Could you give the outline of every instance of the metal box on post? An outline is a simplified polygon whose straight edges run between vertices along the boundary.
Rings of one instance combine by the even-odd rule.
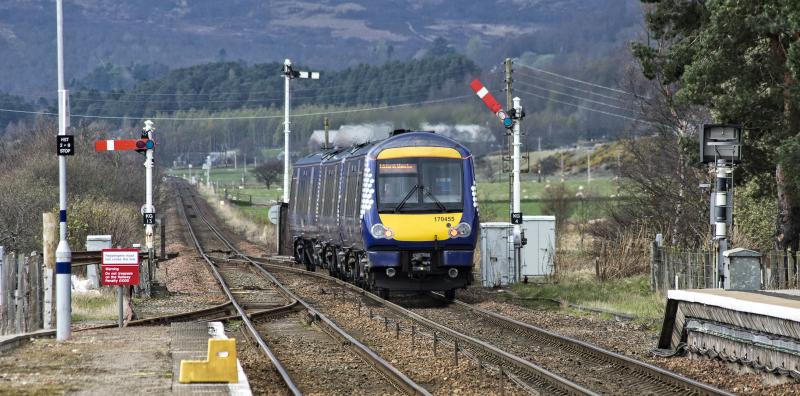
[[[522,261],[521,277],[527,276],[531,277],[552,275],[554,271],[555,244],[556,240],[555,231],[555,216],[523,216],[522,230],[528,243],[522,249]]]
[[[112,235],[88,235],[86,242],[86,251],[100,251],[104,249],[108,249],[112,247]],[[99,288],[98,265],[88,265],[86,271],[89,282],[89,286],[93,288]]]
[[[725,280],[723,285],[724,289],[737,290],[759,290],[761,287],[761,260],[762,254],[755,251],[742,248],[736,248],[723,252],[725,266],[724,271]]]
[[[513,247],[513,229],[511,223],[497,222],[489,222],[487,223],[481,223],[480,243],[481,253],[481,285],[484,287],[497,287],[504,286],[514,283],[513,253],[511,247]]]

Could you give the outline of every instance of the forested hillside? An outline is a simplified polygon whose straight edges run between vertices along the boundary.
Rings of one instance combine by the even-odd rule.
[[[164,77],[140,83],[129,90],[115,90],[108,92],[93,90],[74,91],[71,96],[71,109],[75,114],[112,115],[136,118],[162,113],[191,110],[219,111],[224,110],[282,107],[284,83],[281,62],[251,65],[234,62],[218,62],[174,70]],[[463,93],[469,78],[478,75],[479,69],[473,62],[461,55],[449,54],[404,62],[392,61],[379,66],[361,65],[338,71],[323,70],[320,80],[297,80],[293,84],[293,105],[325,105],[348,106],[366,104],[392,104],[417,101],[453,93],[452,85],[459,84],[457,91]],[[294,70],[309,70],[304,65],[297,65]]]
[[[562,71],[607,82],[619,81],[618,73],[596,76],[591,64],[624,46],[642,30],[640,6],[636,0],[482,0],[439,1],[435,0],[328,0],[319,2],[238,0],[232,1],[201,0],[188,2],[180,0],[122,2],[97,0],[64,1],[65,62],[66,81],[80,80],[97,68],[105,65],[160,64],[176,68],[211,62],[245,60],[248,64],[275,62],[288,58],[321,70],[336,70],[365,63],[375,64],[424,56],[439,36],[487,70],[506,56],[520,57],[541,66],[552,65]],[[29,98],[55,98],[55,3],[47,0],[0,1],[0,53],[6,61],[0,63],[0,90],[23,95]]]

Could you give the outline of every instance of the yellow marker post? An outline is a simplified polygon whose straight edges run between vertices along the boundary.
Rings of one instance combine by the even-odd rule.
[[[238,382],[236,343],[236,339],[208,339],[208,352],[207,359],[202,361],[184,360],[181,361],[179,378],[179,383],[223,382],[228,383],[234,383]]]

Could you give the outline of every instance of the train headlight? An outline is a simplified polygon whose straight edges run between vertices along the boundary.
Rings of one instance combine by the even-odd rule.
[[[394,235],[392,230],[382,224],[378,223],[372,226],[370,230],[371,233],[374,238],[383,239],[391,239]]]
[[[454,238],[459,237],[467,237],[471,235],[471,225],[462,222],[457,225],[449,230],[450,236]]]

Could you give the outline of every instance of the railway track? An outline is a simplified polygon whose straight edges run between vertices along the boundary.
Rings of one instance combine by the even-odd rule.
[[[243,262],[237,263],[231,261],[228,256],[244,256],[218,228],[207,219],[205,213],[198,207],[198,203],[190,192],[188,196],[190,203],[184,202],[185,189],[180,189],[179,198],[181,202],[179,212],[186,224],[196,248],[206,262],[241,319],[251,338],[254,339],[275,368],[288,391],[294,394],[301,394],[301,386],[297,383],[274,350],[276,344],[285,350],[283,356],[295,357],[297,351],[288,349],[275,339],[272,348],[265,339],[263,325],[259,326],[251,319],[252,315],[260,311],[249,312],[244,308],[248,305],[262,307],[270,305],[281,305],[264,310],[271,316],[279,316],[294,310],[304,311],[306,320],[310,323],[314,323],[335,341],[325,344],[310,337],[302,340],[320,350],[330,351],[330,344],[334,344],[340,349],[344,346],[359,357],[362,364],[380,374],[388,385],[382,386],[376,383],[374,376],[365,378],[368,383],[358,384],[359,388],[352,391],[383,393],[395,393],[399,391],[406,394],[430,395],[425,388],[417,384],[310,305],[286,288],[268,272],[254,263]],[[199,233],[206,242],[216,246],[206,248],[200,243]],[[358,381],[349,377],[340,378],[340,382]],[[347,361],[350,366],[358,365],[358,362]],[[283,306],[275,301],[280,299],[286,302]],[[187,215],[185,209],[193,211],[194,215]],[[296,319],[287,320],[296,324]]]
[[[433,295],[439,306],[435,309],[408,309],[402,306],[382,299],[350,284],[318,272],[312,273],[293,267],[293,260],[284,257],[250,258],[271,269],[305,274],[333,282],[344,288],[410,322],[419,324],[437,332],[451,330],[453,339],[458,339],[461,346],[474,349],[477,355],[524,379],[533,377],[525,363],[542,363],[540,367],[548,368],[553,365],[545,364],[547,360],[559,362],[551,372],[557,377],[567,378],[588,394],[625,394],[635,389],[637,394],[658,395],[694,394],[699,395],[728,395],[729,393],[650,364],[626,357],[581,341],[559,335],[526,323],[492,312],[487,311],[458,300],[449,305],[441,295]],[[550,359],[535,359],[536,355]],[[571,392],[562,388],[567,393],[582,393],[579,391]],[[499,350],[502,354],[491,356]],[[473,315],[463,321],[465,315]]]
[[[293,259],[282,257],[253,257],[242,254],[227,240],[226,245],[232,254],[226,257],[212,257],[219,263],[237,262],[257,265],[264,274],[276,284],[281,284],[275,276],[279,273],[290,273],[306,278],[312,277],[325,280],[357,296],[365,303],[386,310],[385,317],[394,316],[396,324],[401,320],[427,331],[436,339],[449,341],[457,349],[464,349],[482,364],[495,366],[503,373],[526,389],[549,394],[614,394],[627,393],[634,388],[641,394],[664,395],[685,394],[717,395],[726,393],[720,390],[646,363],[631,359],[577,340],[561,336],[522,322],[457,301],[441,310],[441,315],[433,317],[380,298],[353,285],[319,272],[309,272],[293,266]],[[545,364],[538,365],[535,357],[518,348],[510,348],[508,341],[503,342],[502,337],[514,334],[515,339],[512,345],[534,348],[539,345],[538,354],[556,356],[561,360],[573,362],[580,368],[571,370],[561,367],[549,371]],[[489,337],[468,329],[486,327],[487,322],[497,330],[502,328],[502,334]],[[472,315],[472,319],[467,321],[472,326],[457,326],[452,319]],[[296,294],[286,290],[292,298],[299,300]],[[378,314],[370,308],[370,317]],[[220,239],[225,240],[220,233]]]
[[[728,395],[729,393],[653,365],[612,352],[573,338],[563,336],[500,314],[482,309],[458,300],[448,303],[441,295],[431,294],[446,306],[446,310],[414,310],[426,312],[425,316],[441,322],[456,322],[463,318],[462,328],[478,337],[507,346],[507,350],[517,352],[529,360],[539,362],[543,365],[588,387],[605,394],[614,393],[623,393],[627,390],[636,389],[638,394],[653,395]],[[475,323],[491,324],[482,326],[481,331],[469,331],[470,324]],[[554,354],[559,356],[555,365],[547,363]],[[570,370],[579,365],[580,369]]]

